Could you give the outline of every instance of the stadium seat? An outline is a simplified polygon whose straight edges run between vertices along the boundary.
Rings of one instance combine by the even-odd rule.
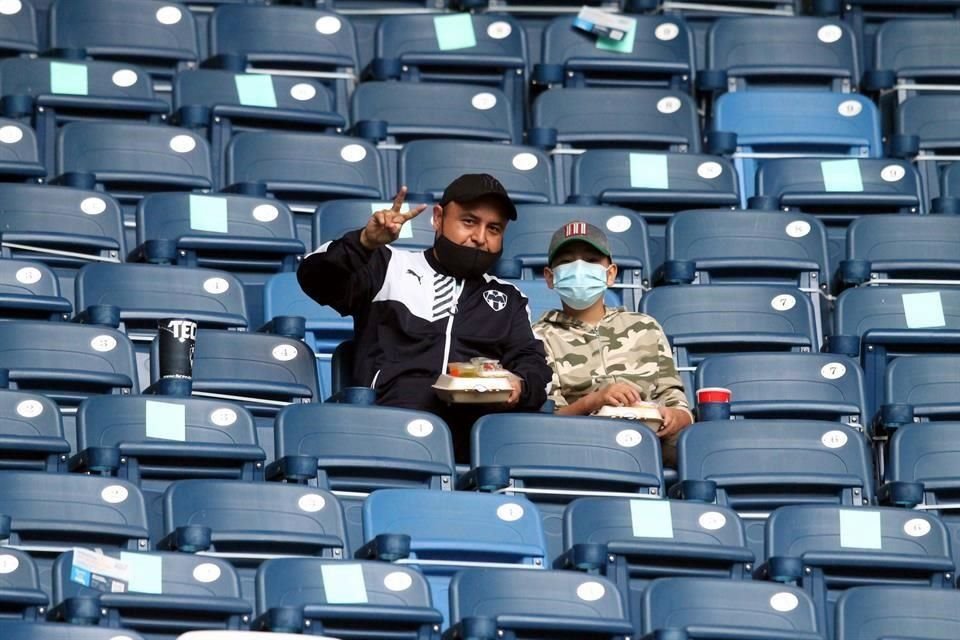
[[[960,194],[960,166],[955,166],[950,164],[944,167],[940,175],[940,196],[934,199],[931,204],[931,213],[954,213],[960,209],[960,200],[957,199]]]
[[[807,352],[819,350],[820,338],[817,334],[812,305],[808,297],[787,286],[767,285],[713,285],[691,286],[656,287],[641,299],[640,311],[653,317],[660,323],[671,343],[679,371],[692,405],[693,378],[691,373],[705,356],[732,353],[755,352]]]
[[[905,587],[858,587],[847,590],[839,599],[836,606],[835,640],[880,640],[891,637],[921,637],[933,640],[948,640],[960,634],[960,593],[952,591]]]
[[[0,184],[0,254],[5,258],[25,259],[42,261],[54,270],[60,281],[61,295],[72,301],[74,293],[74,280],[77,269],[90,262],[113,262],[123,260],[126,252],[122,217],[119,204],[106,193],[51,186]]]
[[[227,144],[234,133],[247,130],[296,130],[301,132],[340,133],[346,126],[345,117],[335,111],[334,96],[330,89],[313,79],[261,74],[248,74],[216,69],[200,69],[179,72],[174,80],[173,97],[174,122],[181,126],[204,132],[212,144],[216,166],[215,171],[222,181],[223,176],[219,161],[223,156]]]
[[[857,220],[847,229],[847,260],[840,263],[838,277],[842,285],[857,285],[867,283],[911,284],[910,281],[955,280],[960,270],[960,220],[951,215],[909,216],[896,215],[877,215]]]
[[[0,390],[0,470],[17,469],[37,471],[61,471],[71,450],[65,437],[59,410],[51,400],[40,394],[4,390]]]
[[[838,597],[846,588],[873,585],[922,586],[929,588],[953,588],[950,579],[955,567],[950,556],[949,533],[937,516],[904,509],[882,508],[862,508],[854,509],[823,505],[786,506],[770,514],[765,535],[766,561],[755,571],[755,577],[798,586],[812,598],[816,606],[819,629],[834,629],[834,607]]]
[[[317,249],[325,243],[340,238],[348,232],[363,229],[372,213],[392,207],[391,201],[339,200],[323,202],[317,209],[313,222],[313,250]],[[400,237],[391,246],[412,250],[422,250],[433,246],[437,231],[432,227],[432,217],[428,214],[415,218],[404,225]],[[401,211],[408,211],[411,203],[405,202],[402,206]],[[513,221],[510,228],[512,233],[517,221]]]
[[[71,122],[60,130],[57,147],[57,168],[58,182],[67,186],[108,191],[123,205],[127,245],[134,246],[135,206],[146,194],[164,191],[205,191],[215,187],[209,146],[203,138],[185,129],[159,125],[103,122]]]
[[[784,505],[807,504],[837,504],[861,506],[870,502],[874,493],[874,474],[871,451],[864,436],[852,428],[833,422],[809,420],[771,420],[753,419],[719,423],[703,422],[684,430],[678,443],[679,483],[670,493],[687,499],[703,499],[733,508],[744,518],[748,545],[760,558],[763,553],[763,522],[770,512]]]
[[[149,77],[143,70],[127,64],[101,61],[66,59],[56,60],[29,58],[12,58],[0,63],[0,93],[3,97],[3,111],[5,116],[21,119],[36,130],[41,159],[49,175],[54,169],[56,135],[58,127],[67,122],[80,119],[136,120],[157,122],[170,110],[165,102],[155,97]]]
[[[240,598],[240,583],[231,564],[219,559],[178,553],[143,553],[110,551],[100,556],[89,557],[81,552],[68,551],[57,558],[54,564],[51,619],[74,624],[87,624],[113,628],[122,627],[138,630],[152,639],[175,640],[180,633],[194,629],[245,629],[252,613],[251,605]]]
[[[276,274],[268,280],[264,289],[264,311],[267,322],[286,316],[297,316],[305,319],[305,333],[304,340],[315,356],[321,396],[318,400],[329,398],[333,393],[331,381],[331,362],[333,353],[339,344],[352,338],[354,334],[354,318],[342,316],[331,307],[319,304],[304,293],[297,280],[295,273]]]
[[[155,2],[104,0],[59,0],[51,6],[49,14],[50,32],[50,46],[56,54],[66,57],[87,57],[139,64],[152,75],[155,89],[169,93],[171,80],[176,71],[199,63],[199,47],[198,34],[193,14],[182,4],[171,2],[158,6]]]
[[[621,43],[609,43],[574,27],[575,16],[557,16],[544,28],[542,40],[542,63],[533,67],[533,82],[539,85],[560,85],[568,87],[622,87],[651,86],[666,87],[685,92],[692,88],[695,76],[694,51],[691,33],[683,19],[676,16],[646,15],[630,15],[636,22],[633,33]]]
[[[667,576],[693,576],[725,578],[729,580],[749,579],[754,555],[746,546],[745,534],[740,518],[728,507],[675,500],[650,500],[604,497],[578,499],[569,505],[564,514],[564,554],[554,567],[598,573],[615,582],[622,592],[639,638],[643,619],[641,611],[642,594],[652,580]]]
[[[543,268],[549,265],[547,251],[553,233],[565,223],[571,221],[584,221],[605,230],[618,271],[618,282],[612,287],[622,300],[623,306],[635,310],[644,289],[649,288],[652,279],[646,224],[641,216],[629,210],[615,207],[595,207],[571,205],[519,205],[518,219],[511,222],[503,240],[501,261],[493,270],[502,277],[510,269],[510,276],[525,279],[543,279]]]
[[[868,410],[871,415],[875,412],[882,397],[884,372],[890,360],[903,355],[956,352],[960,327],[960,292],[949,288],[935,290],[925,287],[863,287],[845,290],[838,298],[834,312],[835,322],[834,334],[828,338],[827,346],[830,351],[860,359],[865,378]]]
[[[363,524],[365,545],[356,556],[360,558],[377,558],[420,567],[429,582],[434,607],[443,614],[447,627],[450,623],[448,608],[448,593],[450,577],[461,568],[482,566],[494,568],[518,566],[541,570],[545,565],[546,548],[540,518],[535,506],[523,497],[397,489],[385,489],[371,493],[363,506]]]
[[[8,620],[42,620],[44,608],[48,605],[48,597],[39,581],[38,571],[34,562],[27,553],[4,546],[0,551],[0,625]],[[0,634],[5,630],[0,626]]]
[[[364,498],[373,491],[385,488],[415,488],[452,491],[456,477],[450,431],[444,422],[430,413],[396,408],[330,403],[320,404],[312,403],[287,407],[277,417],[275,427],[276,462],[268,470],[268,479],[307,482],[331,490],[339,496],[345,513],[350,543],[357,549],[362,543],[362,506]]]
[[[386,197],[383,166],[375,147],[361,139],[342,136],[263,132],[245,132],[234,137],[227,148],[226,163],[226,183],[233,190],[258,195],[269,194],[287,203],[294,212],[298,238],[306,244],[311,236],[311,217],[318,203],[340,197],[378,199]]]
[[[896,107],[893,130],[888,143],[890,155],[915,161],[917,170],[920,174],[923,191],[931,202],[940,196],[941,173],[951,162],[960,146],[960,140],[950,115],[960,102],[958,95],[940,93],[936,95],[924,94],[909,97]]]
[[[613,149],[607,150],[588,150],[575,160],[568,202],[589,205],[601,204],[627,207],[640,213],[647,221],[651,239],[651,264],[655,268],[663,262],[664,251],[663,247],[664,225],[674,213],[686,209],[709,207],[736,207],[740,201],[737,178],[732,163],[722,158],[690,153],[654,153]]]
[[[555,290],[548,288],[546,280],[542,279],[535,280],[509,280],[510,284],[514,285],[527,300],[528,309],[532,324],[538,321],[549,311],[562,308],[561,301]],[[617,307],[622,306],[622,301],[611,288],[604,293],[605,304],[609,307]],[[333,373],[334,378],[337,373]]]
[[[765,89],[815,89],[848,93],[857,89],[861,74],[855,37],[851,29],[838,19],[802,16],[743,16],[734,18],[720,18],[713,23],[707,35],[706,67],[697,79],[700,90],[717,92]]]
[[[839,421],[861,430],[868,429],[871,418],[866,412],[863,374],[856,361],[841,355],[813,353],[790,354],[755,353],[709,356],[700,363],[696,373],[696,388],[720,387],[731,390],[730,414],[735,418],[784,419],[799,418]]]
[[[49,320],[54,321],[67,319],[72,311],[72,304],[61,293],[58,279],[49,267],[40,262],[21,260],[0,260],[0,318],[7,320],[24,319]]]
[[[776,638],[780,640],[818,640],[822,638],[813,600],[799,589],[790,586],[766,584],[748,581],[726,582],[714,579],[688,578],[663,578],[652,583],[643,596],[643,631],[647,637],[710,638]]]
[[[470,569],[458,573],[450,583],[450,617],[452,628],[444,637],[450,640],[480,639],[489,640],[506,637],[528,637],[542,634],[549,637],[577,636],[611,640],[630,636],[633,629],[625,614],[622,596],[613,583],[600,576],[586,576],[557,571],[529,571],[521,569]]]
[[[960,377],[960,355],[916,355],[911,357],[894,359],[887,367],[884,379],[884,390],[881,420],[886,428],[915,421],[924,422],[947,420],[960,420]]]
[[[22,123],[12,119],[0,118],[0,182],[36,182],[45,176],[47,172],[42,163],[36,135],[33,129]]]
[[[217,8],[210,22],[210,58],[205,66],[223,68],[240,73],[265,73],[286,76],[304,76],[323,83],[332,91],[334,110],[346,118],[348,111],[348,99],[357,81],[358,54],[355,34],[351,22],[328,10],[292,7],[271,7],[233,4]]]
[[[757,174],[757,194],[768,207],[789,210],[801,210],[815,215],[823,221],[828,232],[831,262],[835,264],[843,259],[844,238],[848,225],[867,214],[890,213],[925,213],[927,209],[918,175],[909,161],[890,159],[870,159],[822,160],[807,158],[792,159],[770,159],[761,165]]]
[[[0,52],[5,57],[38,54],[40,49],[35,7],[30,0],[21,0],[10,3],[0,19]]]
[[[7,640],[116,640],[118,633],[122,632],[122,637],[132,640],[146,640],[140,635],[131,631],[92,626],[45,624],[32,622],[0,620],[0,633]]]
[[[320,400],[314,355],[308,346],[299,340],[280,336],[231,331],[198,329],[194,359],[192,386],[193,395],[228,400],[240,403],[254,415],[257,425],[257,440],[266,453],[268,462],[273,459],[273,425],[276,414],[287,404],[305,403]],[[155,340],[151,352],[151,383],[159,381],[158,344]]]
[[[355,639],[384,640],[404,639],[417,640],[439,640],[439,625],[443,618],[432,606],[428,584],[420,572],[380,562],[362,561],[352,562],[311,558],[278,558],[262,563],[256,578],[257,617],[253,628],[316,635],[330,633],[343,640]]]
[[[178,640],[235,640],[237,636],[237,632],[231,631],[191,631],[179,636]],[[244,631],[241,640],[301,640],[302,636],[298,634],[276,633],[268,632]],[[322,640],[337,640],[339,639],[323,636],[314,636]]]
[[[164,538],[158,543],[157,548],[222,557],[236,567],[240,579],[242,596],[249,602],[254,600],[256,569],[265,559],[290,555],[310,555],[342,559],[347,543],[343,512],[336,498],[328,492],[316,488],[272,483],[240,483],[229,480],[182,480],[171,484],[164,494]]]
[[[902,102],[905,97],[927,90],[950,89],[942,86],[956,84],[957,72],[947,61],[960,42],[951,20],[907,19],[886,20],[877,31],[874,44],[873,66],[864,77],[865,84],[869,90],[889,92],[896,102]]]
[[[530,145],[549,149],[552,156],[559,193],[566,194],[570,189],[573,165],[577,155],[586,149],[626,148],[638,150],[700,153],[700,130],[696,104],[689,96],[676,90],[665,89],[579,88],[555,88],[540,94],[532,104],[532,127],[527,133]]]
[[[883,152],[877,108],[870,100],[860,95],[792,90],[763,91],[726,93],[715,101],[706,146],[708,152],[732,156],[740,179],[741,204],[746,207],[747,199],[755,193],[755,181],[759,160],[801,156],[829,158],[878,158]]]
[[[616,494],[641,494],[647,497],[661,497],[665,494],[659,443],[654,433],[645,425],[604,418],[557,416],[537,414],[494,414],[482,417],[475,423],[471,432],[471,471],[459,480],[461,487],[523,495],[536,504],[541,516],[547,544],[547,561],[550,565],[563,551],[562,522],[565,505],[577,497]]]
[[[662,272],[656,279],[669,284],[791,284],[808,295],[813,306],[818,329],[821,333],[826,311],[820,296],[829,290],[832,263],[828,256],[825,228],[817,219],[807,214],[773,211],[700,209],[679,212],[668,221],[666,228],[666,254]]]
[[[375,35],[374,59],[371,64],[372,76],[378,80],[395,79],[418,82],[449,82],[493,86],[502,90],[513,108],[514,122],[523,122],[529,59],[525,33],[519,23],[509,15],[465,14],[445,15],[413,14],[387,16],[381,19]]]
[[[408,201],[439,201],[446,186],[463,173],[488,173],[497,177],[516,204],[532,203],[539,204],[548,204],[556,202],[555,184],[549,160],[546,154],[535,148],[494,143],[447,140],[419,140],[405,145],[399,159],[399,184],[408,186]]]

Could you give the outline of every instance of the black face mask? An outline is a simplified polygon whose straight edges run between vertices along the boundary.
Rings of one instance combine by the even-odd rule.
[[[459,279],[467,279],[478,278],[488,271],[499,259],[502,251],[494,253],[457,244],[448,239],[443,234],[438,234],[435,241],[434,249],[438,262],[452,276]]]

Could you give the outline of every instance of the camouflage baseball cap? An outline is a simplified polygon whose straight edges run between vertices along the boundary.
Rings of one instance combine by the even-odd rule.
[[[604,232],[594,225],[580,221],[571,221],[559,229],[553,234],[548,251],[548,262],[552,263],[557,252],[571,242],[585,242],[607,257],[612,257],[608,240]]]

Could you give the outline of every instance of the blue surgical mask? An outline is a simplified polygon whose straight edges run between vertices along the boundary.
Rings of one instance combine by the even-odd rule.
[[[554,277],[554,288],[564,303],[573,309],[582,310],[589,307],[602,297],[607,289],[607,268],[599,264],[589,263],[582,260],[577,260],[571,263],[560,265],[553,269]]]

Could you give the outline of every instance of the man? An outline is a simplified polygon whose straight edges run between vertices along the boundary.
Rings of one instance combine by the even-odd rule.
[[[375,389],[377,404],[431,411],[445,420],[452,429],[457,461],[469,461],[469,430],[478,416],[497,410],[537,411],[545,401],[550,374],[542,344],[533,336],[526,298],[513,286],[486,274],[501,255],[503,234],[509,221],[516,219],[516,210],[503,186],[488,174],[466,174],[453,181],[443,193],[440,204],[433,206],[432,223],[436,233],[434,247],[414,253],[389,246],[399,237],[401,227],[426,209],[423,204],[401,213],[407,187],[402,187],[391,208],[374,213],[364,228],[327,243],[304,260],[298,270],[298,281],[305,292],[317,301],[355,319],[355,344],[354,381]],[[495,358],[517,378],[505,407],[448,405],[438,400],[432,386],[450,362],[466,361],[473,357]]]
[[[680,431],[693,421],[667,338],[659,324],[650,316],[604,305],[604,293],[616,281],[617,267],[613,261],[607,237],[599,228],[584,222],[570,222],[554,233],[549,247],[548,266],[544,272],[547,283],[561,298],[562,310],[548,311],[534,326],[534,332],[543,341],[553,373],[549,393],[559,415],[591,415],[605,406],[629,406],[642,401],[657,402],[663,419],[659,432],[665,465],[674,466],[676,462],[676,444]]]

